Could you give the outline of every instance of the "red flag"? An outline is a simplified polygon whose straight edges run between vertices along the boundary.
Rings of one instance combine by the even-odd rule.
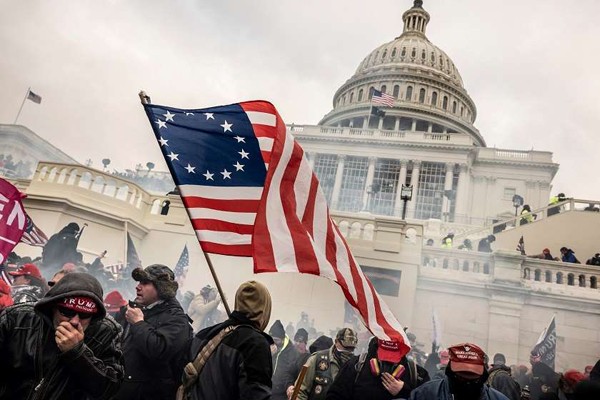
[[[4,262],[7,257],[20,240],[25,229],[26,222],[26,218],[21,199],[23,196],[16,187],[4,179],[0,178],[0,263]]]
[[[23,235],[20,240],[23,243],[33,246],[40,247],[44,247],[48,241],[48,237],[42,230],[38,228],[30,217],[30,216],[26,214],[26,226]]]
[[[254,272],[292,272],[313,274],[331,279],[340,286],[349,304],[357,310],[368,329],[378,338],[398,341],[401,354],[406,354],[411,348],[400,324],[364,274],[351,253],[345,240],[330,217],[325,197],[300,145],[286,131],[286,127],[273,105],[263,100],[197,110],[184,110],[150,104],[144,106],[168,166],[179,189],[204,252],[254,257]]]

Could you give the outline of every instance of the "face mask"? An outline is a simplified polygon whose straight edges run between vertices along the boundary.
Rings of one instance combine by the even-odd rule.
[[[450,391],[454,396],[456,400],[474,400],[479,399],[482,389],[487,377],[483,376],[474,380],[470,380],[464,379],[456,375],[450,368],[446,368],[446,374],[448,377]]]
[[[342,365],[345,363],[353,356],[353,352],[349,351],[341,351],[337,349],[338,348],[334,346],[333,353],[334,356],[340,365]]]

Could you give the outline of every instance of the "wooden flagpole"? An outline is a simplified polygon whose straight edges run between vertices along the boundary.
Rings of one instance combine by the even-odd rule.
[[[202,249],[204,255],[207,262],[208,266],[217,288],[225,309],[228,316],[231,314],[231,311],[226,298],[215,270],[213,266],[212,262],[208,254]],[[138,95],[139,95],[142,104],[151,104],[151,99],[144,91],[140,91]],[[190,214],[188,208],[184,207],[191,223],[192,218]]]

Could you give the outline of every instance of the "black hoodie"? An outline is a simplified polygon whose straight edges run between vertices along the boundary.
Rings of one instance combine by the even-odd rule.
[[[123,378],[122,354],[120,346],[121,328],[112,318],[105,316],[106,312],[102,301],[103,292],[99,282],[89,274],[81,273],[75,273],[64,276],[37,304],[25,303],[6,308],[0,315],[0,393],[0,399],[106,399],[116,392]],[[58,300],[72,296],[85,296],[95,300],[99,312],[94,316],[84,334],[84,341],[69,351],[63,353],[56,347],[52,318],[53,306]]]

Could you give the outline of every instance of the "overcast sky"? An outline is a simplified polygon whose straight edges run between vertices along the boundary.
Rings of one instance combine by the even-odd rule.
[[[197,108],[254,99],[266,99],[275,103],[286,123],[315,124],[331,109],[333,92],[353,74],[360,61],[376,47],[402,34],[402,13],[412,6],[412,0],[330,1],[308,0],[250,0],[244,1],[160,0],[10,0],[2,2],[0,17],[0,123],[12,123],[28,87],[43,98],[41,106],[28,101],[18,121],[81,162],[91,157],[95,167],[101,167],[100,159],[108,157],[117,169],[133,168],[137,163],[155,162],[158,169],[166,169],[136,93],[141,89],[148,91],[154,103],[184,108]],[[600,46],[599,1],[519,0],[486,1],[476,0],[424,0],[424,7],[431,15],[427,33],[430,40],[450,56],[461,73],[466,88],[479,110],[475,124],[489,145],[501,148],[550,150],[561,167],[554,181],[554,191],[585,199],[600,199],[598,128],[600,124]]]

